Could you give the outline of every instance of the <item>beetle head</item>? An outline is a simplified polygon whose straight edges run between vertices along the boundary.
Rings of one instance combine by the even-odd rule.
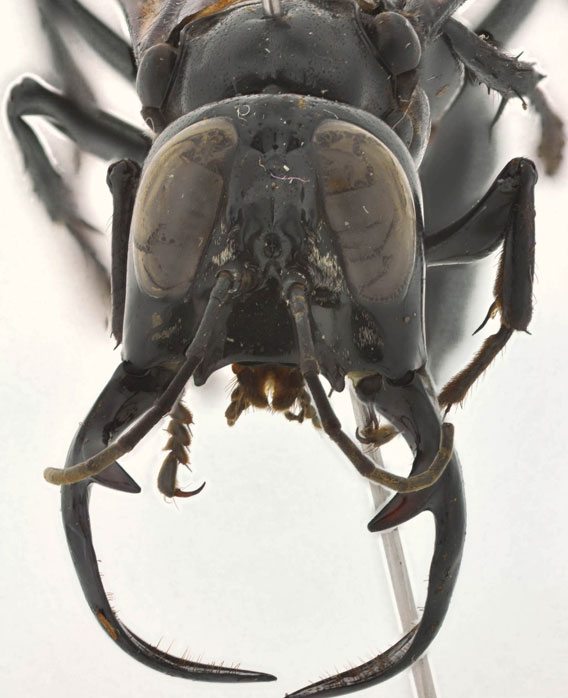
[[[261,363],[299,365],[297,340],[283,281],[292,274],[301,274],[309,288],[312,333],[322,372],[334,386],[350,371],[380,372],[394,379],[424,364],[425,357],[422,321],[423,262],[419,185],[409,154],[389,127],[357,110],[313,98],[267,95],[230,100],[200,111],[172,125],[157,141],[145,166],[134,210],[125,331],[125,357],[137,365],[146,366],[178,361],[193,338],[219,270],[229,268],[240,280],[219,319],[218,346],[195,374],[200,383],[214,370],[229,363]]]
[[[166,413],[173,413],[178,426],[191,420],[176,413],[176,403],[191,376],[199,386],[215,368],[235,363],[240,391],[232,396],[231,421],[249,404],[264,406],[269,391],[273,406],[286,410],[297,400],[304,415],[315,419],[361,473],[403,493],[427,490],[424,499],[402,501],[403,509],[374,524],[383,525],[433,506],[432,472],[438,478],[451,458],[451,428],[442,427],[438,407],[417,370],[425,361],[422,321],[423,258],[418,179],[408,152],[387,125],[353,108],[322,100],[283,95],[236,98],[198,111],[163,132],[151,152],[142,175],[132,221],[124,334],[124,364],[100,397],[78,435],[59,483],[66,484],[63,507],[70,544],[88,601],[108,634],[139,660],[175,675],[219,673],[215,668],[175,658],[148,645],[118,620],[104,595],[90,533],[87,488],[93,480],[118,489],[136,491],[114,460],[133,448]],[[384,413],[416,452],[410,479],[382,474],[342,429],[318,377],[322,373],[336,389],[342,389],[344,374],[355,373],[361,398]],[[398,666],[401,647],[412,657],[412,647],[422,650],[435,628],[432,618],[449,594],[439,593],[445,583],[450,590],[458,552],[437,539],[438,561],[432,568],[434,613],[426,612],[424,626],[408,634],[385,658]],[[169,494],[176,495],[175,470],[184,434],[173,427],[166,464]],[[223,669],[225,676],[271,681],[271,675]],[[440,514],[454,538],[461,537],[460,506],[455,527],[444,509]],[[140,385],[140,378],[157,371],[160,385]],[[120,434],[108,446],[109,429]],[[305,396],[307,387],[317,410]]]

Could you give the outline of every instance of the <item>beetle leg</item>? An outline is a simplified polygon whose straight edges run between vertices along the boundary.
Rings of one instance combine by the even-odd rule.
[[[100,264],[85,238],[93,229],[76,211],[71,192],[61,176],[55,169],[34,131],[23,119],[28,116],[41,116],[46,118],[65,135],[77,144],[79,148],[105,160],[127,157],[138,162],[143,162],[150,146],[150,139],[141,131],[127,123],[94,107],[81,105],[61,94],[51,90],[31,78],[27,77],[11,89],[7,110],[9,122],[23,156],[24,163],[30,174],[36,192],[53,220],[63,222],[91,257]]]
[[[39,154],[35,151],[40,147],[34,133],[32,138],[28,132],[22,128],[25,124],[22,119],[27,116],[41,116],[47,118],[53,125],[85,151],[105,160],[126,157],[139,162],[144,162],[152,141],[146,134],[130,124],[101,110],[94,108],[84,108],[68,97],[46,87],[30,77],[26,77],[10,91],[8,113],[10,124],[17,138],[27,166],[38,170],[38,174],[49,172],[43,162],[46,156],[42,148]]]
[[[480,260],[497,250],[507,236],[512,235],[514,226],[523,226],[522,236],[534,234],[534,214],[532,210],[537,173],[532,161],[524,158],[518,158],[509,162],[497,176],[487,193],[464,216],[441,230],[434,232],[426,231],[424,242],[427,267],[457,264],[466,264]]]
[[[51,44],[58,74],[63,76],[67,87],[75,86],[83,82],[72,75],[70,80],[65,78],[75,71],[79,77],[81,71],[76,68],[75,63],[68,52],[65,43],[61,38],[59,26],[69,26],[80,34],[83,40],[91,46],[101,58],[126,79],[133,82],[136,74],[133,54],[131,46],[123,39],[91,13],[81,4],[75,0],[38,0],[38,9],[47,34]],[[75,95],[75,91],[67,89],[67,93]]]
[[[118,618],[110,605],[101,580],[96,554],[93,544],[89,512],[89,488],[94,481],[113,486],[107,482],[100,482],[108,477],[109,469],[102,474],[61,489],[63,521],[68,544],[76,571],[88,604],[101,625],[110,638],[129,655],[150,667],[174,676],[204,680],[233,681],[267,681],[276,679],[273,675],[190,661],[170,655],[154,647],[137,636]],[[67,468],[79,460],[84,460],[105,446],[109,439],[127,428],[135,420],[145,413],[155,399],[172,380],[172,372],[163,368],[150,370],[141,374],[131,373],[127,364],[123,363],[114,374],[76,434],[67,459]],[[114,475],[121,475],[122,483],[118,489],[138,493],[140,489],[117,464]]]
[[[456,19],[450,18],[445,23],[443,33],[449,40],[458,56],[465,65],[479,81],[508,99],[516,97],[531,97],[538,84],[543,76],[534,69],[534,65],[520,60],[507,54],[478,35]]]
[[[370,531],[380,531],[397,525],[403,521],[425,511],[431,511],[435,521],[435,545],[429,573],[428,591],[423,614],[419,623],[398,642],[382,653],[365,663],[310,685],[290,694],[288,698],[303,698],[323,694],[340,694],[385,681],[411,665],[424,653],[440,629],[447,611],[459,569],[465,535],[465,505],[460,467],[457,454],[453,453],[447,468],[433,487],[411,494],[397,494],[391,501],[369,524]],[[413,417],[416,395],[423,391],[429,394],[432,390],[428,377],[417,372],[410,384],[403,386],[386,386],[377,394],[373,389],[368,390],[373,384],[365,379],[360,380],[356,389],[357,397],[365,402],[370,401],[383,412],[387,403],[398,418],[402,433],[416,447],[417,435],[411,427]],[[401,509],[406,510],[406,516],[401,515]]]
[[[123,159],[112,164],[109,168],[107,176],[107,183],[111,191],[113,200],[111,275],[111,296],[112,300],[111,331],[119,345],[122,340],[123,324],[125,304],[128,246],[133,209],[139,181],[141,169],[140,165],[132,160]]]
[[[449,40],[460,59],[468,69],[479,81],[500,94],[506,99],[527,97],[532,103],[541,119],[541,142],[539,146],[539,152],[545,163],[547,173],[551,174],[555,172],[561,161],[561,155],[565,142],[562,120],[553,112],[541,90],[537,86],[543,76],[535,70],[533,64],[520,61],[487,42],[455,19],[450,18],[443,27],[444,34]]]
[[[398,476],[378,468],[357,446],[345,433],[329,402],[318,376],[319,371],[309,323],[309,309],[305,287],[293,278],[287,291],[297,333],[301,372],[315,403],[323,429],[351,461],[359,473],[376,483],[399,492],[413,492],[431,487],[444,471],[450,460],[453,447],[453,425],[446,423],[441,426],[437,409],[432,398],[423,390],[416,390],[412,397],[415,401],[412,417],[412,427],[417,432],[417,442],[420,446],[413,464],[411,476],[407,478]],[[389,405],[388,401],[381,406],[388,408],[381,410],[397,428],[401,428],[397,422],[398,417],[387,412]]]
[[[531,97],[531,101],[536,110],[539,115],[541,122],[541,137],[538,149],[538,155],[544,162],[546,174],[551,175],[556,173],[562,161],[563,155],[563,151],[566,141],[563,121],[554,111],[550,106],[543,91],[537,88]]]
[[[550,175],[556,172],[561,162],[564,143],[563,125],[562,121],[549,106],[542,91],[538,87],[530,98],[541,120],[541,140],[538,151],[539,156],[543,159],[546,173]],[[532,0],[500,0],[487,16],[481,20],[477,34],[488,30],[492,37],[501,44],[507,43],[513,34],[527,18],[538,4]]]
[[[464,263],[470,261],[466,252],[468,248],[484,255],[477,240],[485,240],[491,245],[490,237],[494,234],[494,245],[498,246],[507,224],[507,218],[514,195],[506,170],[495,179],[501,193],[495,193],[486,199],[487,183],[495,178],[496,158],[495,146],[490,133],[490,125],[494,112],[494,102],[481,85],[466,79],[464,87],[443,120],[443,127],[436,128],[420,170],[426,223],[428,227],[425,240],[427,247],[432,243],[431,235],[459,218],[483,197],[483,206],[487,206],[488,215],[466,225],[471,232],[461,251]],[[436,253],[431,247],[428,253],[428,266],[426,278],[426,311],[425,322],[427,334],[428,366],[437,384],[443,386],[451,376],[446,375],[447,358],[455,348],[455,339],[468,331],[466,324],[471,292],[477,283],[479,272],[478,265],[432,266],[432,252]],[[475,32],[491,36],[500,46],[506,46],[515,32],[527,19],[538,3],[533,0],[501,0],[478,22]],[[470,138],[462,137],[466,130]]]
[[[481,328],[490,317],[499,312],[501,316],[501,327],[499,331],[487,339],[473,361],[446,385],[439,397],[440,403],[448,407],[463,400],[470,387],[505,345],[515,330],[526,331],[532,317],[532,288],[534,268],[534,192],[537,176],[533,163],[523,158],[512,160],[501,173],[487,195],[470,213],[455,224],[436,234],[426,237],[426,254],[429,264],[462,262],[475,259],[493,250],[502,236],[504,245],[494,289],[495,300]],[[494,221],[487,225],[492,216]]]

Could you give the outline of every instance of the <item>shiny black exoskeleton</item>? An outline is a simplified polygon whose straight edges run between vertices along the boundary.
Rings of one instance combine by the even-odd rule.
[[[174,480],[188,442],[191,415],[180,406],[180,396],[190,377],[199,386],[218,368],[233,363],[240,382],[236,410],[265,401],[264,390],[283,396],[278,410],[300,403],[365,477],[398,491],[368,526],[374,532],[401,524],[427,509],[436,520],[435,546],[423,619],[395,645],[371,661],[295,692],[294,697],[346,691],[384,680],[409,666],[430,644],[445,616],[461,559],[465,525],[462,485],[451,425],[443,422],[441,409],[458,402],[516,330],[526,330],[531,317],[534,234],[533,190],[537,174],[531,161],[520,158],[509,163],[490,186],[482,167],[465,193],[458,175],[477,166],[471,145],[488,150],[488,120],[474,111],[464,71],[508,99],[524,95],[538,111],[547,127],[541,150],[551,171],[558,162],[562,129],[538,87],[541,75],[451,17],[464,0],[386,0],[373,3],[351,0],[160,0],[121,0],[130,28],[134,61],[129,47],[74,0],[52,0],[39,6],[55,47],[63,40],[57,29],[61,17],[72,23],[102,56],[135,82],[152,138],[125,123],[28,78],[13,89],[7,112],[38,192],[51,213],[78,235],[80,222],[68,192],[23,117],[38,113],[48,117],[82,148],[114,162],[108,173],[114,202],[112,282],[114,335],[123,346],[122,361],[74,438],[64,470],[49,469],[45,477],[62,487],[63,516],[70,549],[88,603],[109,636],[137,660],[171,675],[210,680],[273,680],[272,675],[193,662],[164,653],[138,637],[114,615],[102,586],[90,529],[87,491],[94,482],[130,493],[140,489],[117,463],[167,412],[172,415],[170,450],[159,479],[162,492],[181,497]],[[436,396],[430,376],[447,354],[447,327],[461,297],[467,298],[468,273],[463,267],[502,246],[503,252],[489,316],[500,315],[501,329],[486,340],[477,357]],[[378,446],[384,436],[374,414],[382,414],[416,454],[408,479],[381,472],[342,429],[319,380],[320,373],[339,392],[350,378],[368,420],[358,438]],[[483,25],[499,40],[529,12],[531,3],[502,0]],[[75,67],[60,65],[69,87],[76,82]]]

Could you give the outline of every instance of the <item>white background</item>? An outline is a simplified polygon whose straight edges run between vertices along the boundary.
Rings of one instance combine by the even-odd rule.
[[[96,294],[96,274],[65,229],[51,224],[34,197],[4,117],[0,150],[2,252],[0,278],[2,363],[1,432],[2,455],[2,551],[0,689],[4,695],[69,698],[73,696],[137,697],[273,698],[373,656],[399,638],[378,540],[365,529],[373,512],[368,487],[329,443],[308,425],[290,424],[280,417],[257,413],[245,415],[234,429],[227,429],[222,416],[228,403],[227,376],[215,376],[205,388],[189,390],[188,403],[195,415],[192,485],[208,480],[201,496],[178,504],[166,503],[154,486],[165,437],[158,429],[125,464],[144,492],[133,497],[94,487],[92,513],[105,584],[122,619],[146,638],[173,652],[278,674],[278,683],[239,685],[193,683],[168,677],[138,664],[113,646],[85,605],[66,547],[59,515],[59,491],[42,480],[43,468],[62,465],[72,435],[120,359],[106,328],[106,311]],[[468,510],[468,532],[463,567],[448,617],[429,654],[442,698],[559,698],[568,696],[568,615],[565,602],[568,577],[566,554],[568,480],[566,475],[567,201],[567,163],[553,180],[542,175],[538,187],[536,315],[529,336],[517,336],[453,417],[464,472]],[[549,75],[546,88],[559,112],[568,117],[567,69],[568,3],[564,0],[541,0],[535,14],[513,41]],[[25,71],[51,78],[31,1],[3,6],[1,90]],[[534,155],[536,121],[517,104],[509,106],[497,134],[508,143],[501,164],[514,155]],[[423,596],[429,558],[428,528],[414,522],[403,530],[419,596]],[[105,171],[82,185],[89,217],[108,229],[110,197],[95,190]],[[360,692],[361,698],[412,696],[408,674]],[[110,99],[119,114],[129,113],[135,101],[122,83]],[[90,72],[105,93],[109,73],[97,64]],[[480,313],[488,306],[491,284],[489,280]]]

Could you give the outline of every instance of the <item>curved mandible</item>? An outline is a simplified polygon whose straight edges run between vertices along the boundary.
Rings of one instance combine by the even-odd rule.
[[[385,681],[412,665],[428,648],[443,623],[456,581],[461,560],[465,535],[465,503],[459,459],[454,451],[446,469],[437,482],[430,488],[408,494],[397,494],[369,524],[371,531],[385,530],[424,511],[431,511],[435,520],[435,544],[429,575],[428,591],[423,614],[419,623],[399,641],[370,661],[289,694],[289,698],[303,698],[323,694],[338,695]],[[427,376],[417,372],[405,386],[388,384],[374,396],[362,393],[360,380],[358,396],[378,409],[394,423],[417,455],[413,468],[413,475],[428,467],[429,457],[424,457],[437,441],[441,428],[441,420]],[[423,427],[426,421],[433,421],[434,431],[427,437]]]
[[[421,621],[397,643],[368,662],[289,694],[287,698],[304,698],[321,694],[338,695],[385,681],[409,667],[427,650],[443,623],[455,584],[460,565],[465,534],[465,507],[461,474],[458,458],[455,452],[441,479],[430,489],[430,499],[424,510],[431,510],[435,519],[435,546],[429,576],[428,593]]]
[[[213,681],[270,681],[276,678],[269,674],[188,661],[159,650],[143,640],[119,620],[110,605],[102,583],[92,537],[89,510],[89,489],[94,482],[123,491],[135,493],[140,491],[139,487],[116,462],[100,474],[72,485],[64,485],[61,489],[63,522],[70,552],[85,597],[92,611],[107,634],[121,649],[138,661],[152,668],[174,676]],[[66,468],[91,456],[105,447],[111,438],[115,437],[149,409],[171,381],[174,373],[163,368],[153,369],[142,374],[129,373],[126,364],[122,363],[115,372],[77,433],[68,454]]]

